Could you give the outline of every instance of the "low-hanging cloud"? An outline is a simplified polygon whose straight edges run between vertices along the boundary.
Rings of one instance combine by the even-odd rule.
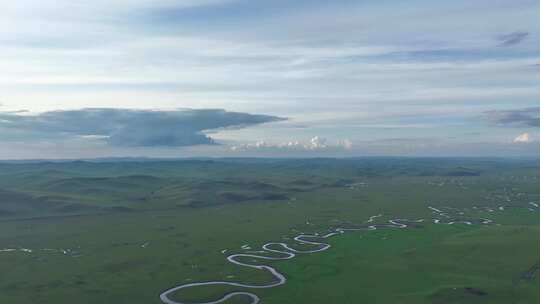
[[[227,111],[218,109],[160,111],[144,110],[98,108],[96,109],[88,109],[46,112],[36,115],[26,115],[18,113],[0,113],[0,135],[16,133],[15,139],[19,141],[29,141],[39,137],[56,138],[82,137],[89,138],[101,138],[111,145],[133,147],[178,147],[208,144],[215,144],[214,140],[203,132],[205,131],[233,127],[241,128],[259,124],[284,120],[280,117]]]
[[[269,143],[265,141],[256,141],[258,142],[239,145],[235,145],[230,147],[232,151],[264,151],[268,152],[275,151],[299,152],[320,151],[324,151],[351,150],[353,147],[353,142],[348,139],[341,139],[336,141],[336,144],[330,144],[327,139],[318,136],[314,136],[308,142],[302,142],[298,140],[294,140],[286,142],[276,143]]]
[[[518,31],[510,33],[501,35],[500,34],[497,38],[500,47],[504,47],[516,45],[522,42],[529,36],[529,32],[521,31]]]
[[[533,107],[535,108],[530,108],[510,110],[504,110],[490,111],[485,113],[487,119],[492,122],[498,125],[507,126],[517,126],[536,127],[540,127],[540,107]]]
[[[524,133],[519,135],[513,140],[513,144],[514,143],[518,144],[531,143],[533,140],[529,133]]]

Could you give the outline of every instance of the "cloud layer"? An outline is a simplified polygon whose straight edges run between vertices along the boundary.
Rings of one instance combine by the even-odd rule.
[[[504,155],[535,154],[536,144],[514,145],[511,140],[525,131],[538,138],[530,127],[538,125],[537,114],[501,112],[492,115],[493,125],[478,118],[489,110],[537,108],[540,97],[540,29],[538,0],[377,1],[325,0],[93,0],[19,0],[3,1],[0,13],[0,102],[4,111],[27,110],[54,113],[32,118],[8,116],[0,119],[0,157],[36,157],[57,157],[60,149],[69,157],[100,155],[164,155],[199,156],[203,148],[210,155],[232,154],[228,146],[264,141],[265,145],[289,145],[298,149],[270,148],[249,149],[271,156],[278,151],[315,154],[309,147],[330,146],[316,153],[331,153],[338,139],[349,138],[355,145],[343,141],[340,152],[353,154],[464,154],[480,155],[501,151]],[[291,122],[265,125],[209,134],[205,129],[243,123],[250,125],[260,123],[234,119],[212,124],[179,123],[175,113],[98,113],[102,122],[75,130],[61,122],[76,114],[49,112],[55,110],[111,107],[141,109],[207,108],[288,117]],[[216,141],[225,145],[207,145],[181,149],[174,147]],[[314,135],[327,138],[329,142],[309,142]],[[137,120],[142,123],[125,123],[124,116]],[[76,118],[86,124],[88,112]],[[423,142],[418,138],[435,138],[439,141]],[[500,149],[499,143],[510,145],[509,150]],[[499,125],[526,127],[519,130]],[[163,148],[135,148],[131,146],[155,147],[159,145]],[[41,140],[41,148],[35,148],[36,140]]]
[[[491,121],[499,125],[506,126],[521,126],[536,127],[540,127],[540,107],[533,107],[535,108],[530,108],[510,110],[504,110],[492,111],[486,112],[487,118]]]
[[[521,31],[517,31],[508,34],[504,34],[499,36],[498,39],[500,43],[499,46],[512,46],[520,43],[526,39],[529,35],[529,33],[527,32]]]
[[[17,140],[30,140],[44,137],[49,138],[68,138],[77,137],[102,139],[111,145],[133,147],[177,147],[215,144],[214,140],[203,132],[223,128],[236,127],[238,128],[282,120],[283,118],[273,116],[224,111],[216,109],[200,110],[154,111],[144,110],[111,109],[101,108],[97,109],[89,109],[47,112],[36,115],[26,115],[22,113],[0,113],[0,134],[18,133]]]

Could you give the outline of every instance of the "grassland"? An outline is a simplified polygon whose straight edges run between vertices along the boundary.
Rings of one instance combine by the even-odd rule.
[[[338,225],[362,223],[370,216],[382,213],[387,217],[426,218],[433,216],[427,206],[450,207],[468,211],[467,216],[492,218],[496,224],[484,226],[422,224],[421,228],[351,233],[331,239],[332,249],[325,252],[272,263],[290,279],[284,286],[256,292],[265,303],[535,303],[540,293],[540,281],[524,274],[540,260],[540,214],[529,210],[530,202],[540,202],[540,162],[526,160],[436,159],[264,160],[233,160],[67,162],[55,163],[0,163],[0,249],[18,249],[0,253],[0,303],[149,303],[160,303],[158,296],[164,289],[189,282],[219,280],[264,283],[271,279],[266,273],[234,266],[224,260],[227,254],[247,251],[240,248],[246,244],[255,250],[268,241],[279,241],[303,232],[319,232]],[[231,290],[224,288],[196,288],[177,297],[195,302],[219,298]],[[473,210],[472,206],[481,206],[493,209]],[[231,303],[245,303],[245,299],[235,299]]]

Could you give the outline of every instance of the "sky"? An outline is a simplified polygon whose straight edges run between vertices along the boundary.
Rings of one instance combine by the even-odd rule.
[[[452,1],[324,0],[84,0],[0,0],[0,159],[92,158],[98,157],[312,157],[401,156],[540,156],[540,0],[456,0]]]

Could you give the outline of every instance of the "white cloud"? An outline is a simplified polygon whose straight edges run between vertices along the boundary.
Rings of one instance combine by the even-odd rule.
[[[529,143],[533,142],[533,140],[529,133],[523,133],[516,137],[513,142],[516,143],[520,144],[525,143]]]
[[[269,143],[265,141],[259,141],[252,143],[231,146],[231,151],[257,151],[255,150],[268,151],[276,150],[283,151],[316,151],[339,150],[348,150],[352,149],[353,145],[352,141],[348,139],[341,139],[336,141],[336,144],[329,144],[327,139],[318,136],[314,136],[308,141],[303,142],[298,140],[293,140],[285,142],[275,143]]]
[[[349,139],[344,139],[339,141],[338,140],[338,145],[343,147],[344,149],[349,150],[353,148],[353,142]]]
[[[309,145],[308,144],[307,148],[313,150],[324,149],[328,147],[327,142],[326,144],[327,140],[325,138],[321,138],[318,136],[316,136],[311,139]]]

